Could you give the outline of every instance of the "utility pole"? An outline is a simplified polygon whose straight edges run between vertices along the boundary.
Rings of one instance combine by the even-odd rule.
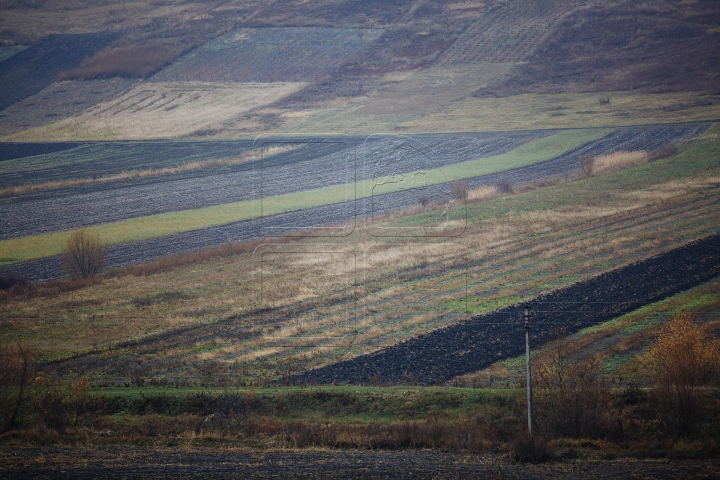
[[[529,306],[526,302],[524,306],[525,332],[526,348],[526,380],[527,398],[528,420],[528,431],[531,437],[533,433],[532,422],[532,394],[531,371],[530,353],[529,332],[530,329],[529,320],[530,315],[529,310]]]

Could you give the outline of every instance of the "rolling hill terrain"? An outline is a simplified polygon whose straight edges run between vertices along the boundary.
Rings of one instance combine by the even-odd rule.
[[[68,405],[99,385],[111,391],[108,401],[82,407],[103,416],[56,419],[39,395],[34,416],[45,422],[2,437],[2,443],[43,435],[126,442],[153,437],[173,448],[212,432],[213,442],[240,441],[247,447],[457,448],[494,453],[519,437],[522,407],[514,389],[523,382],[521,305],[529,301],[533,311],[533,363],[542,364],[563,344],[575,364],[592,361],[628,415],[588,441],[647,442],[645,450],[696,437],[661,430],[661,407],[644,397],[653,385],[643,363],[668,322],[685,314],[712,333],[720,330],[718,238],[720,227],[720,5],[717,1],[543,0],[408,0],[148,1],[17,0],[0,3],[0,359],[18,345],[29,347],[40,370],[32,392],[71,384]],[[80,228],[98,236],[106,246],[104,272],[88,279],[70,278],[63,254],[70,234]],[[716,415],[710,415],[689,451],[717,452]],[[318,390],[289,387],[293,384],[351,385]],[[306,403],[294,418],[290,398]],[[165,392],[172,387],[188,394],[184,400]],[[450,388],[402,390],[418,384]]]

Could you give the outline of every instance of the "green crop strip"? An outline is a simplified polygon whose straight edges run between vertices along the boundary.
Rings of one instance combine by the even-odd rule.
[[[301,210],[343,202],[353,198],[362,198],[425,185],[429,186],[521,167],[552,159],[580,145],[603,137],[611,133],[612,129],[566,130],[526,144],[505,154],[458,163],[440,168],[397,175],[379,182],[370,179],[354,183],[337,185],[273,196],[262,199],[232,203],[197,209],[171,212],[104,224],[88,229],[99,234],[106,243],[111,245],[150,239],[266,216]],[[0,265],[53,256],[62,253],[67,237],[67,231],[0,241]]]

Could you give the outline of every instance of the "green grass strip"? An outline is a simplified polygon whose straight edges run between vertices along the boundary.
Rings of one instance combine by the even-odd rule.
[[[549,160],[583,144],[603,137],[611,133],[613,129],[585,129],[563,131],[551,136],[533,141],[501,155],[473,160],[433,169],[393,176],[376,185],[375,180],[371,179],[349,184],[342,184],[268,197],[262,200],[262,215],[266,216],[307,209],[342,202],[354,198],[360,198],[398,191],[403,189],[436,184],[504,171]],[[190,210],[171,212],[104,224],[89,228],[98,234],[109,245],[145,240],[256,218],[261,215],[261,201],[257,199]],[[66,231],[7,240],[0,242],[0,265],[14,263],[56,255],[62,252],[68,236]]]

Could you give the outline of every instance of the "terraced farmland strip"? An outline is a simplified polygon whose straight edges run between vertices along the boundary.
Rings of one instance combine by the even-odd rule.
[[[257,217],[260,211],[260,200],[250,200],[192,210],[178,211],[121,221],[97,227],[98,232],[110,245],[159,237],[185,231],[198,230],[209,226],[227,224]],[[550,137],[537,140],[501,155],[453,164],[440,169],[436,168],[422,171],[426,185],[431,186],[458,179],[466,178],[545,161],[585,143],[606,136],[609,132],[601,130],[560,132]],[[355,190],[358,199],[392,192],[398,188],[396,183],[377,184],[370,178],[354,184],[343,184],[283,194],[262,199],[262,215],[271,215],[349,201],[349,191]],[[64,233],[51,233],[46,235],[10,239],[0,243],[0,257],[5,263],[9,263],[58,254],[63,246]],[[26,206],[8,217],[20,223],[33,211]]]
[[[377,123],[377,119],[391,119],[395,126],[422,116],[441,112],[455,102],[465,99],[480,85],[494,83],[505,77],[515,64],[511,63],[486,63],[470,64],[465,63],[435,66],[416,72],[397,83],[381,89],[371,97],[361,102],[361,107],[353,110],[353,116],[362,119],[364,115],[368,122]],[[314,118],[310,123],[321,129]],[[333,121],[332,117],[323,124],[330,125]],[[339,116],[346,115],[344,111]]]
[[[76,142],[41,143],[42,144],[32,143],[8,143],[0,142],[0,161],[4,161],[54,153],[78,147],[80,144]],[[0,184],[5,183],[0,180]]]
[[[515,235],[511,232],[471,236],[465,248],[473,253],[467,262],[451,256],[442,264],[428,263],[427,269],[392,279],[379,272],[377,276],[368,277],[357,289],[359,311],[354,319],[346,314],[356,300],[341,290],[326,296],[327,302],[303,301],[273,311],[270,316],[249,314],[219,318],[212,324],[176,332],[168,332],[133,347],[133,356],[123,360],[109,352],[100,359],[92,355],[81,360],[85,367],[100,368],[113,375],[143,374],[151,370],[171,377],[182,373],[188,379],[204,365],[213,365],[217,372],[240,371],[254,377],[269,369],[270,374],[288,359],[298,357],[296,370],[320,367],[336,360],[368,353],[443,327],[454,328],[462,318],[452,312],[459,307],[451,301],[462,297],[463,281],[451,272],[458,267],[467,269],[471,310],[483,312],[498,308],[503,322],[507,319],[508,305],[525,298],[534,297],[613,268],[656,255],[662,255],[690,239],[718,233],[720,222],[720,202],[716,196],[691,200],[683,199],[675,202],[596,218],[588,225],[583,215],[554,227],[555,235]],[[434,270],[451,280],[442,296],[426,295],[418,282],[429,282]],[[303,334],[319,328],[335,337],[345,335],[344,339],[303,338]],[[222,347],[210,352],[194,353],[195,345],[217,345]],[[701,217],[709,221],[688,229],[683,222],[694,223]],[[143,354],[162,352],[159,358],[142,359]],[[709,273],[720,265],[706,258]],[[544,231],[546,226],[533,227],[524,221],[525,229]],[[668,284],[684,288],[681,281],[668,280]],[[597,236],[604,226],[611,226],[606,235]],[[78,368],[79,364],[71,362],[62,368]],[[621,305],[614,312],[625,311],[631,306]],[[288,328],[285,334],[275,333],[278,329]],[[426,376],[424,381],[432,383],[435,379]],[[507,338],[504,330],[496,336]],[[552,326],[538,332],[549,332]],[[488,327],[494,338],[496,331]],[[694,212],[696,218],[686,218]],[[494,352],[488,358],[497,359]],[[398,381],[396,376],[386,380]]]
[[[53,83],[61,72],[78,67],[83,60],[108,45],[119,36],[114,33],[98,33],[94,34],[79,34],[51,35],[38,43],[14,55],[0,63],[0,111],[38,92]]]
[[[367,45],[378,38],[383,32],[378,29],[357,29],[281,27],[277,28],[244,28],[233,31],[194,50],[153,76],[152,80],[160,82],[177,81],[234,82],[304,82],[325,77],[351,58]]]
[[[554,5],[546,4],[548,10],[537,14],[528,13],[524,15],[509,11],[512,7],[501,7],[491,10],[476,22],[465,30],[455,43],[444,52],[438,61],[438,65],[443,66],[455,64],[489,62],[520,62],[526,60],[560,21],[566,15],[579,5],[579,2],[572,1],[554,2]]]
[[[257,198],[260,192],[259,162],[249,162],[206,177],[201,170],[192,175],[166,176],[145,181],[134,179],[119,184],[142,185],[113,189],[106,184],[65,189],[56,193],[51,192],[13,197],[15,203],[0,208],[0,212],[9,222],[0,236],[8,238],[58,230],[66,230],[140,216],[209,206]],[[210,157],[235,155],[251,147],[251,142],[166,142],[132,143],[93,144],[62,155],[43,156],[29,161],[28,170],[40,170],[37,178],[42,179],[61,174],[88,175],[95,171],[114,172],[121,157],[132,155],[122,164],[143,169],[146,165],[169,166]],[[358,139],[340,139],[339,143],[310,143],[286,153],[264,158],[262,164],[264,179],[262,193],[267,196],[372,177],[375,172],[356,160],[352,147]],[[398,168],[423,169],[507,152],[543,134],[527,133],[505,135],[476,135],[422,136],[413,144],[423,147],[412,152]],[[0,180],[19,180],[27,176],[22,171],[22,162],[6,166],[7,175],[0,174]],[[382,156],[391,151],[390,145],[383,146],[384,139],[369,142],[377,145]],[[44,199],[36,202],[27,201],[40,196]],[[82,162],[86,157],[102,159]],[[81,194],[91,188],[96,191],[90,194]],[[24,215],[32,210],[33,216]]]
[[[102,177],[127,171],[175,167],[195,161],[236,156],[252,148],[253,142],[249,139],[235,141],[212,141],[208,142],[188,141],[153,142],[105,142],[30,144],[26,143],[6,143],[0,145],[3,153],[15,157],[0,163],[0,188],[59,180],[90,178],[94,175]],[[24,201],[28,196],[16,196],[12,201]],[[70,193],[80,193],[73,190],[66,190],[62,196],[66,196]],[[47,148],[48,152],[37,151],[41,148]],[[44,191],[43,196],[53,195]]]
[[[134,84],[132,88],[117,97],[95,105],[78,115],[36,128],[31,128],[3,137],[9,141],[38,141],[93,140],[164,139],[203,135],[208,133],[221,131],[238,118],[258,107],[272,103],[303,88],[305,83],[280,82],[272,83],[145,82]]]
[[[230,241],[250,241],[262,238],[265,232],[277,227],[287,228],[291,226],[300,229],[332,224],[341,225],[354,221],[355,215],[372,217],[373,207],[367,198],[359,200],[356,210],[340,205],[332,205],[222,226],[208,228],[204,230],[179,234],[168,237],[111,247],[109,265],[118,266],[155,260],[165,255],[189,252],[199,249],[220,246]],[[575,153],[602,154],[616,149],[657,148],[669,142],[699,134],[707,125],[700,125],[681,127],[660,127],[644,131],[640,136],[635,129],[621,130],[565,156],[536,166],[525,167],[512,171],[470,179],[471,187],[496,183],[501,180],[509,180],[516,186],[573,172],[577,167]],[[59,278],[63,276],[63,270],[57,257],[0,268],[0,271],[11,272],[35,279]],[[395,210],[418,204],[420,195],[411,191],[385,195],[381,206],[390,210]],[[430,197],[444,195],[448,186],[438,185],[422,191]]]
[[[607,273],[556,292],[539,297],[535,300],[544,310],[557,312],[551,315],[539,312],[533,317],[532,342],[537,346],[550,337],[555,326],[562,324],[570,334],[592,323],[600,323],[617,316],[619,312],[632,310],[701,284],[720,275],[720,236],[715,235],[650,259]],[[500,359],[519,355],[524,348],[519,306],[514,306],[418,337],[376,353],[311,371],[297,377],[296,382],[333,383],[366,383],[371,376],[380,375],[387,383],[402,383],[406,375],[412,375],[425,384],[432,384],[439,378],[445,379],[479,370]],[[571,304],[578,313],[563,313]]]

